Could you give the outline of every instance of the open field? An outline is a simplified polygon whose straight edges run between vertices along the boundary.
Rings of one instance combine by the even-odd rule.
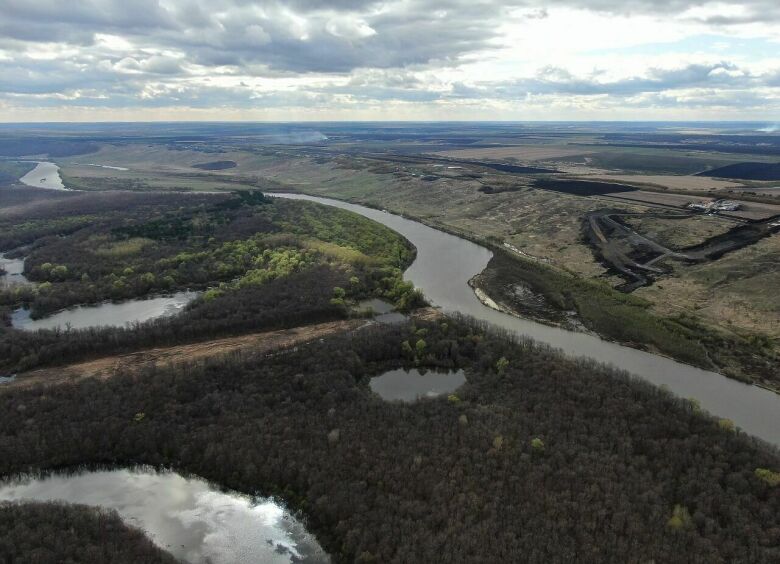
[[[691,266],[675,266],[672,274],[659,280],[656,284],[636,290],[634,294],[648,300],[652,305],[653,310],[660,314],[673,316],[682,313],[694,315],[715,326],[744,335],[755,334],[768,336],[780,343],[780,301],[777,296],[778,280],[780,276],[780,236],[775,235],[764,239],[751,246],[726,255],[717,261]]]
[[[700,173],[712,169],[745,161],[745,156],[725,153],[698,151],[691,151],[683,147],[679,149],[643,147],[614,147],[605,145],[584,144],[575,146],[590,153],[577,156],[550,158],[551,164],[556,162],[576,164],[597,170],[612,171],[619,174],[678,175],[688,175]],[[776,162],[776,158],[769,156],[751,155],[750,159],[762,162]]]

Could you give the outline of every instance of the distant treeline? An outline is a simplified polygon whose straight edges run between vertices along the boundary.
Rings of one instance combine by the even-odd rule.
[[[773,181],[780,180],[780,163],[747,162],[728,165],[699,173],[697,176],[702,176],[733,179],[740,179],[762,181]]]
[[[0,155],[5,156],[18,157],[23,156],[46,155],[53,158],[58,157],[65,157],[93,153],[99,151],[99,145],[91,142],[59,139],[50,139],[27,137],[6,137],[0,138]]]
[[[444,318],[438,322],[371,327],[269,357],[231,355],[194,364],[65,385],[0,391],[0,475],[65,467],[150,464],[200,476],[241,492],[278,495],[308,518],[308,525],[338,562],[457,562],[600,563],[653,562],[676,563],[777,562],[780,551],[780,456],[734,430],[732,422],[708,418],[693,404],[589,361],[568,359],[548,348],[485,331],[481,324]],[[370,392],[369,377],[398,366],[465,368],[468,382],[452,395],[411,404],[387,403]]]

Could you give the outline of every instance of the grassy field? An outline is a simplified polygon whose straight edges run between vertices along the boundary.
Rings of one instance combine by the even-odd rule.
[[[777,296],[778,280],[780,276],[780,237],[774,236],[762,240],[751,246],[729,254],[714,262],[690,266],[675,266],[673,275],[662,279],[657,284],[637,290],[636,294],[653,303],[653,310],[662,315],[675,315],[683,312],[700,318],[707,323],[741,335],[764,335],[776,340],[780,342],[780,301]]]
[[[765,162],[776,162],[776,158],[767,156],[753,155],[748,159],[743,155],[735,155],[723,153],[634,147],[615,147],[586,145],[581,148],[594,153],[580,157],[570,157],[552,158],[549,162],[572,162],[594,168],[654,175],[687,175],[747,160]]]
[[[647,185],[671,190],[707,192],[713,190],[719,190],[740,187],[744,185],[737,181],[729,181],[711,178],[686,175],[617,175],[613,174],[607,175],[596,174],[592,176],[588,176],[588,179],[603,180],[601,181],[626,183],[639,186]]]
[[[698,244],[711,237],[725,233],[739,224],[720,217],[708,215],[701,215],[683,219],[669,219],[656,217],[628,216],[622,219],[633,229],[660,243],[673,249],[679,249]]]

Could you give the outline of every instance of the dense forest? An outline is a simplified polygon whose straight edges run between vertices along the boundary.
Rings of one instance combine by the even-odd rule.
[[[38,330],[33,332],[8,328],[0,329],[0,375],[4,372],[10,374],[43,365],[63,364],[92,356],[101,356],[163,345],[173,345],[257,331],[274,330],[346,318],[350,314],[347,307],[334,296],[333,288],[345,286],[350,280],[343,271],[333,270],[326,266],[316,267],[256,286],[223,293],[212,299],[201,297],[193,302],[181,313],[172,317],[163,317],[125,327],[96,327],[81,329]]]
[[[232,355],[186,366],[182,365],[64,385],[0,390],[0,475],[84,466],[149,464],[203,477],[241,492],[278,495],[307,518],[309,526],[337,561],[386,562],[702,562],[778,562],[780,553],[780,455],[736,430],[730,421],[710,418],[692,403],[590,361],[568,359],[551,349],[491,332],[469,319],[446,319],[369,327],[270,356]],[[384,402],[369,390],[370,376],[398,366],[465,368],[468,382],[452,395],[409,403]]]
[[[85,506],[54,503],[18,503],[0,503],[0,561],[4,564],[31,562],[38,564],[74,564],[88,562],[110,564],[175,564],[177,560],[157,547],[140,531],[126,525],[116,513]]]
[[[323,263],[348,265],[357,270],[375,267],[401,269],[411,262],[413,250],[405,240],[385,227],[349,212],[307,202],[269,199],[259,192],[241,192],[226,200],[221,198],[211,205],[197,200],[189,205],[147,204],[120,213],[59,215],[31,220],[27,213],[22,221],[7,221],[0,247],[34,242],[25,262],[25,276],[39,285],[16,288],[0,296],[0,305],[24,305],[31,308],[32,317],[39,317],[72,305],[133,298],[174,290],[222,286],[221,291],[259,284]]]
[[[144,196],[117,194],[86,210],[76,216],[67,212],[74,207],[73,198],[29,203],[20,214],[0,214],[0,223],[8,226],[0,245],[28,244],[25,273],[36,284],[9,288],[0,292],[0,358],[0,371],[11,373],[46,364],[62,363],[91,355],[125,351],[160,344],[173,344],[252,331],[284,328],[348,317],[348,303],[367,297],[383,297],[403,311],[424,304],[421,294],[402,278],[402,271],[414,258],[414,248],[397,233],[353,213],[307,202],[267,198],[258,192],[245,192],[234,195],[169,199],[169,195]],[[204,292],[179,315],[124,327],[23,331],[9,327],[10,312],[16,307],[30,307],[35,317],[73,305],[141,297],[182,289],[200,289]]]

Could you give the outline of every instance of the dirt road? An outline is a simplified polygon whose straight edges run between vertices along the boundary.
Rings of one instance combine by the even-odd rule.
[[[42,368],[19,374],[14,381],[1,385],[0,391],[41,384],[59,384],[76,381],[85,378],[107,378],[120,371],[134,371],[150,365],[159,366],[174,363],[186,362],[242,350],[264,352],[292,346],[343,331],[352,330],[366,323],[366,319],[350,319],[263,333],[257,333],[197,343],[145,350],[86,361],[64,366]]]

